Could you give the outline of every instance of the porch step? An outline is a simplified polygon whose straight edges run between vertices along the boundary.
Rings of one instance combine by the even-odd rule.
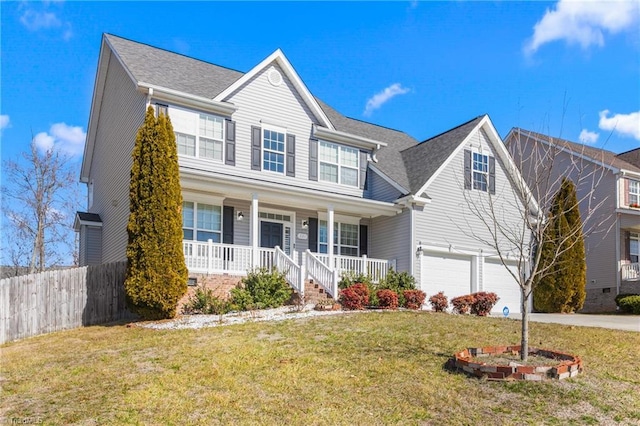
[[[324,299],[333,299],[319,284],[311,282],[310,280],[305,280],[305,304],[312,304]],[[294,293],[293,298],[297,298],[299,293]]]

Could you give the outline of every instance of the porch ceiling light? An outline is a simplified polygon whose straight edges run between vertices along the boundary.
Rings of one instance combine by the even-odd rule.
[[[244,219],[244,215],[242,211],[239,211],[237,214],[237,219],[238,221],[242,221]]]

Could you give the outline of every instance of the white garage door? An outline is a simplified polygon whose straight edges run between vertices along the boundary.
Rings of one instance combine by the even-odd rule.
[[[485,259],[483,278],[483,290],[487,292],[493,292],[497,294],[500,299],[494,307],[492,312],[502,312],[506,305],[509,309],[510,313],[520,313],[520,288],[514,279],[504,266],[499,260],[491,259]],[[514,264],[509,264],[509,268],[516,274],[517,266]]]
[[[471,274],[472,264],[470,256],[463,256],[446,253],[426,253],[422,256],[421,263],[421,289],[427,294],[427,298],[441,291],[447,296],[449,300],[455,297],[471,293]]]

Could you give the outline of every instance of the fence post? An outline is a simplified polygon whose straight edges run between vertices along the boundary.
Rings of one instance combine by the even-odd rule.
[[[306,266],[307,265],[302,264],[300,265],[298,281],[299,281],[299,292],[302,297],[304,297],[305,290]]]
[[[367,262],[367,256],[368,255],[364,254],[362,256],[362,267],[360,273],[365,275],[369,274],[369,270]]]

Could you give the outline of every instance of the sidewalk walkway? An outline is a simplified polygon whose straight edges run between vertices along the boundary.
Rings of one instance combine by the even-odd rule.
[[[560,314],[530,313],[530,321],[534,322],[553,323],[576,326],[597,327],[621,330],[640,332],[640,316],[630,315],[613,315],[573,314]],[[521,320],[521,314],[510,314],[509,319]]]

